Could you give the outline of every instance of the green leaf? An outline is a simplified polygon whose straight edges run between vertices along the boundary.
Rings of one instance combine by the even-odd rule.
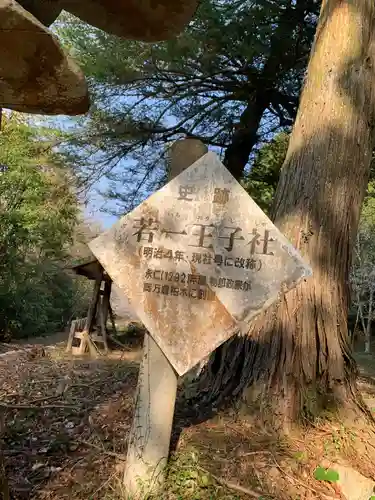
[[[320,481],[325,481],[333,483],[337,482],[339,480],[339,476],[338,472],[332,469],[326,469],[322,467],[318,467],[315,471],[314,474],[314,478]]]
[[[73,173],[61,153],[54,150],[55,135],[52,129],[44,130],[25,121],[18,117],[3,116],[0,138],[0,308],[0,338],[40,335],[48,332],[61,331],[69,319],[76,316],[81,303],[86,310],[87,303],[82,292],[83,288],[65,268],[72,244],[75,238],[79,212],[78,201],[72,185]]]

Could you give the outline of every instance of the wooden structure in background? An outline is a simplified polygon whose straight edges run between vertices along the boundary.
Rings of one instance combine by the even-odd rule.
[[[72,321],[70,329],[66,352],[83,355],[87,350],[93,355],[103,352],[108,353],[107,332],[106,327],[109,315],[115,332],[115,325],[114,318],[110,303],[110,299],[112,286],[112,281],[108,275],[103,269],[98,260],[92,259],[76,266],[72,267],[73,272],[94,282],[93,293],[86,318],[77,319]],[[79,347],[73,346],[74,339],[78,339],[80,343]]]

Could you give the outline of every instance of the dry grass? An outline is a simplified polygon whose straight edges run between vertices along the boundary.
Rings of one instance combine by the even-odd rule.
[[[134,352],[138,346],[124,354],[92,361],[66,358],[62,353],[61,346],[51,351],[48,357],[34,357],[21,350],[15,355],[0,357],[0,376],[2,380],[0,401],[7,404],[2,410],[6,425],[3,434],[3,446],[7,475],[14,499],[64,500],[116,500],[127,498],[121,488],[121,470],[124,464],[127,439],[133,413],[133,396],[137,374]],[[373,428],[362,420],[355,423],[321,421],[313,427],[298,429],[284,436],[264,427],[255,418],[244,421],[235,419],[234,415],[227,414],[186,429],[181,434],[176,453],[170,463],[166,488],[159,500],[232,500],[246,498],[289,500],[307,500],[342,497],[335,486],[314,479],[314,470],[319,466],[334,468],[335,463],[350,465],[367,477],[375,478],[375,436]],[[359,359],[363,368],[360,383],[364,396],[370,407],[375,409],[375,359],[366,356],[365,362]],[[30,408],[14,408],[22,404]]]

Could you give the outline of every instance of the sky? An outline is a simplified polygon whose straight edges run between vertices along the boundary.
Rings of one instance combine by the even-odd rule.
[[[88,194],[88,203],[85,210],[85,217],[90,220],[94,220],[99,222],[103,227],[104,230],[112,226],[118,219],[117,217],[105,212],[104,209],[110,205],[110,202],[106,201],[100,194],[101,191],[105,191],[108,187],[108,182],[104,177],[94,184],[94,186],[90,190]]]
[[[112,226],[119,218],[108,213],[107,213],[105,209],[111,209],[111,202],[105,199],[100,193],[106,191],[109,186],[109,182],[104,176],[95,182],[88,192],[85,201],[84,218],[90,221],[99,222],[103,229],[106,229]],[[30,120],[36,125],[46,126],[47,125],[61,129],[66,130],[70,129],[74,124],[74,120],[65,116],[50,117],[42,116],[33,116],[27,115]]]

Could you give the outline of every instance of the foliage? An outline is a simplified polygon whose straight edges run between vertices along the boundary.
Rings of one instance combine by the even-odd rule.
[[[371,323],[374,318],[375,292],[375,182],[374,178],[375,170],[375,161],[373,161],[366,195],[362,207],[360,223],[356,240],[355,250],[350,278],[352,287],[352,316],[356,317],[355,326],[359,324],[366,336],[368,342],[365,348],[369,349],[369,345],[371,330]]]
[[[236,500],[240,497],[217,483],[214,477],[199,465],[199,456],[196,450],[192,449],[188,449],[184,453],[180,453],[173,456],[169,462],[167,480],[165,487],[164,497],[169,500],[181,500],[185,499],[204,500],[209,500],[213,498],[221,499],[225,500],[229,499]]]
[[[351,273],[352,298],[350,318],[353,316],[353,322],[360,326],[364,332],[371,332],[371,322],[375,316],[375,268],[375,161],[373,161],[370,174],[370,178],[362,208],[359,229],[356,242]],[[286,155],[290,134],[286,131],[278,134],[269,142],[262,145],[255,154],[252,168],[242,183],[244,187],[257,204],[268,214],[270,214],[274,195],[279,178],[281,168]]]
[[[326,469],[322,467],[317,467],[317,468],[314,473],[314,478],[320,481],[325,481],[333,483],[337,482],[339,479],[339,475],[335,470],[331,469]]]
[[[38,334],[61,328],[69,317],[76,295],[75,284],[64,268],[64,262],[67,256],[77,218],[77,204],[76,197],[69,186],[70,180],[68,171],[62,165],[60,156],[52,150],[51,145],[54,139],[52,131],[38,129],[20,121],[16,116],[12,114],[0,134],[0,163],[3,167],[0,176],[0,326],[1,334],[5,337],[9,335],[26,336]]]
[[[352,289],[352,299],[350,316],[355,324],[359,325],[364,332],[371,332],[371,322],[375,316],[375,190],[375,160],[373,160],[366,194],[362,208],[359,228],[357,236],[350,278]],[[273,199],[279,178],[281,168],[286,155],[289,139],[289,133],[285,131],[278,134],[269,142],[262,145],[255,154],[251,170],[245,177],[242,184],[253,199],[266,213],[270,215]]]
[[[285,158],[288,146],[289,134],[285,132],[281,132],[274,137],[269,143],[265,143],[256,153],[252,167],[249,173],[244,179],[243,186],[249,194],[265,213],[269,214],[279,178],[281,168]]]
[[[86,25],[67,15],[57,27],[58,35],[79,61],[90,81],[93,100],[91,114],[78,121],[69,139],[69,153],[74,156],[84,183],[92,183],[105,173],[114,183],[107,195],[119,203],[115,212],[122,213],[130,209],[162,182],[165,174],[165,155],[168,145],[182,136],[194,136],[220,152],[225,152],[224,160],[230,171],[240,178],[250,158],[251,151],[258,140],[269,140],[274,132],[292,123],[296,112],[300,88],[315,27],[318,4],[312,0],[270,2],[265,0],[249,1],[203,0],[194,19],[184,33],[167,43],[149,44],[119,39]],[[121,192],[115,187],[121,183]]]

